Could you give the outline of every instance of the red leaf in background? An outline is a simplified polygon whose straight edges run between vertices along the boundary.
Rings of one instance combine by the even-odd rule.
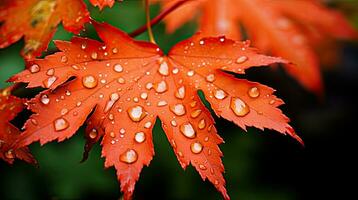
[[[59,23],[61,22],[66,30],[75,33],[79,33],[85,23],[89,21],[89,14],[82,0],[40,0],[42,1],[34,0],[5,0],[0,2],[0,22],[2,22],[0,29],[0,48],[5,48],[21,39],[24,35],[25,45],[22,54],[25,59],[33,59],[36,57],[41,55],[44,50],[46,50],[49,43],[56,30]]]
[[[224,142],[217,133],[213,119],[197,94],[197,90],[202,90],[217,115],[232,121],[244,129],[250,125],[261,129],[268,128],[289,135],[302,142],[288,123],[288,119],[277,107],[284,102],[273,95],[274,90],[264,85],[236,78],[224,71],[244,74],[245,70],[251,67],[271,64],[285,61],[281,59],[262,55],[245,43],[233,41],[222,37],[201,39],[201,35],[197,35],[174,46],[166,57],[156,44],[135,41],[124,33],[110,25],[93,22],[98,34],[104,43],[90,39],[74,37],[70,42],[62,41],[55,42],[60,51],[43,59],[38,59],[28,63],[28,69],[12,77],[11,81],[28,83],[28,87],[44,87],[49,89],[39,94],[28,103],[31,110],[35,113],[25,124],[25,129],[17,146],[25,146],[39,140],[41,145],[54,140],[61,141],[72,136],[87,119],[87,152],[93,143],[102,138],[102,155],[105,159],[105,167],[115,166],[125,199],[131,198],[142,167],[149,164],[154,154],[152,139],[152,129],[157,117],[162,121],[162,126],[182,168],[193,165],[203,179],[208,179],[222,194],[225,199],[229,199],[225,186],[225,181],[222,174],[224,170],[221,160],[222,153],[217,145]]]
[[[90,0],[91,4],[95,6],[98,6],[100,9],[101,10],[105,7],[107,6],[111,8],[114,5],[115,1],[116,0]]]
[[[20,159],[32,164],[36,164],[37,162],[30,153],[28,148],[24,147],[14,150],[9,148],[21,133],[15,126],[10,123],[11,120],[15,118],[18,113],[22,111],[23,107],[23,101],[17,97],[11,96],[9,90],[5,89],[6,90],[0,90],[0,158],[9,163],[12,164],[16,158]]]
[[[319,66],[319,60],[314,48],[317,43],[317,38],[313,40],[312,34],[323,36],[325,42],[327,38],[349,39],[356,38],[358,34],[347,21],[342,14],[326,7],[318,1],[308,0],[199,0],[195,1],[189,1],[169,15],[165,20],[168,32],[172,32],[194,17],[196,12],[201,11],[200,20],[200,30],[206,35],[225,35],[231,38],[240,39],[240,31],[238,23],[241,23],[256,47],[277,56],[281,56],[294,64],[286,64],[285,68],[289,74],[298,80],[305,88],[318,94],[322,93],[322,84]],[[156,0],[152,2],[162,2],[164,8],[172,5],[178,0],[170,0],[166,1]]]

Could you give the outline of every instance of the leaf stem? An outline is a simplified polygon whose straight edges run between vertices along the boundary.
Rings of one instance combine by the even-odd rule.
[[[189,0],[180,0],[176,2],[176,3],[162,11],[162,12],[150,21],[150,25],[153,26],[160,22],[161,20],[173,11],[178,8],[186,2]],[[147,28],[149,32],[148,25],[146,24],[137,29],[129,34],[131,37],[135,37],[141,34],[147,30]],[[147,22],[148,24],[148,19]]]
[[[146,21],[146,27],[148,31],[148,33],[149,39],[151,43],[156,44],[154,36],[152,31],[151,24],[150,15],[150,11],[149,0],[145,0],[145,5]]]

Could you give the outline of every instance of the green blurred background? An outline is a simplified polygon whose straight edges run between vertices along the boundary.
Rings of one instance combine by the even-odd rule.
[[[357,99],[354,94],[358,87],[358,44],[351,42],[342,43],[341,60],[336,66],[328,66],[323,74],[326,86],[326,96],[324,100],[320,100],[304,90],[281,70],[273,71],[268,68],[249,70],[248,79],[266,84],[278,90],[277,95],[285,100],[287,104],[281,108],[292,119],[292,123],[307,144],[304,149],[292,139],[268,130],[263,132],[249,127],[247,133],[225,120],[216,118],[218,131],[227,143],[220,146],[224,154],[223,162],[226,168],[227,189],[232,199],[269,199],[282,200],[305,199],[318,199],[338,197],[341,199],[353,191],[353,185],[348,185],[348,180],[352,180],[354,169],[350,163],[357,159],[353,155],[355,147],[353,137],[355,132],[348,129],[354,127],[357,110]],[[113,169],[104,169],[99,145],[95,146],[87,162],[81,163],[84,141],[83,127],[73,138],[62,143],[51,143],[41,147],[37,143],[30,146],[41,167],[36,168],[17,160],[12,167],[0,161],[0,199],[116,199],[120,197],[119,186]],[[156,154],[150,166],[143,169],[141,177],[136,186],[135,199],[221,199],[220,195],[211,184],[202,180],[192,167],[182,170],[163,132],[157,123],[153,133]],[[107,22],[127,32],[132,31],[144,24],[144,9],[141,2],[136,0],[127,0],[122,3],[116,3],[112,9],[105,8],[102,12],[88,4],[91,15],[94,19]],[[22,41],[0,51],[0,88],[8,86],[5,82],[10,76],[24,69],[24,63],[19,53],[23,45]],[[174,44],[192,35],[195,31],[196,23],[192,22],[170,35],[166,34],[162,23],[154,27],[155,36],[159,45],[166,51]],[[333,6],[338,6],[344,10],[355,25],[358,25],[358,1],[354,0],[333,1]],[[68,40],[73,36],[59,27],[54,39]],[[88,25],[82,36],[97,38],[93,28]],[[159,6],[152,6],[153,17],[159,12]],[[145,32],[137,39],[148,40]],[[56,51],[52,42],[48,52]]]

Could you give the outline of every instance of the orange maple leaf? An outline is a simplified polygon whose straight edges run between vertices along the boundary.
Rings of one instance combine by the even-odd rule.
[[[7,89],[0,90],[0,158],[7,162],[11,164],[14,162],[15,158],[20,159],[32,164],[36,164],[37,162],[30,153],[29,149],[27,147],[23,147],[18,149],[12,149],[10,148],[14,141],[17,139],[21,132],[13,125],[9,122],[15,118],[17,114],[23,110],[23,100],[16,97],[10,95],[10,88]]]
[[[164,20],[166,23],[168,32],[172,32],[194,17],[197,12],[201,10],[199,29],[206,35],[214,36],[217,35],[224,35],[230,38],[241,39],[239,23],[241,23],[256,47],[277,56],[281,56],[294,64],[286,64],[285,68],[289,74],[298,80],[305,88],[318,94],[322,93],[322,82],[319,67],[318,57],[313,47],[317,39],[310,37],[314,34],[324,38],[331,37],[341,39],[349,39],[357,37],[357,33],[351,25],[347,22],[342,14],[336,11],[329,9],[318,1],[310,0],[202,0],[188,1],[182,6],[177,9]],[[152,0],[152,2],[162,2],[164,9],[174,4],[179,0],[169,0],[165,1],[157,0]]]
[[[89,22],[89,13],[87,10],[85,5],[82,0],[44,0],[40,1],[36,0],[5,0],[0,3],[0,22],[2,23],[0,27],[0,48],[4,48],[14,43],[19,40],[24,36],[25,42],[25,46],[21,53],[27,59],[32,59],[41,55],[44,50],[46,50],[49,43],[57,28],[57,26],[61,21],[66,30],[77,34],[83,27],[84,23]]]
[[[115,1],[116,0],[90,0],[91,4],[95,6],[98,6],[100,9],[101,10],[105,7],[107,6],[111,8],[114,5]]]
[[[222,153],[217,145],[223,142],[215,128],[213,119],[197,94],[199,89],[203,92],[217,115],[232,121],[244,129],[250,125],[261,129],[268,128],[289,135],[302,142],[288,123],[289,120],[277,107],[284,102],[273,95],[274,90],[261,84],[236,78],[226,72],[244,74],[245,69],[255,66],[267,65],[279,62],[286,62],[282,59],[261,55],[246,42],[238,42],[221,37],[201,39],[199,34],[174,46],[166,57],[157,45],[151,43],[135,41],[123,32],[107,24],[92,22],[103,43],[91,39],[75,37],[69,42],[63,41],[54,41],[60,51],[44,58],[28,62],[28,69],[12,77],[11,81],[28,83],[28,87],[42,87],[49,88],[28,102],[29,108],[35,113],[25,124],[25,130],[16,146],[25,146],[37,140],[42,144],[55,140],[62,141],[72,136],[87,119],[87,139],[94,142],[102,138],[102,155],[105,159],[105,167],[115,166],[125,199],[130,199],[132,195],[142,167],[149,164],[154,154],[152,139],[152,128],[157,117],[162,121],[162,126],[182,167],[192,164],[204,180],[208,179],[222,194],[225,199],[229,199],[225,186],[225,181],[222,174],[224,170],[221,160]]]

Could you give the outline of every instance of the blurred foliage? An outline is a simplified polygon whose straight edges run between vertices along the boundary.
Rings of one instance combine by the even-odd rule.
[[[232,199],[270,199],[283,200],[298,199],[305,196],[302,192],[308,191],[300,185],[307,176],[303,176],[304,172],[298,173],[302,166],[304,171],[309,169],[303,164],[299,165],[302,160],[316,162],[310,156],[306,157],[309,150],[304,150],[291,139],[268,130],[262,131],[250,128],[247,134],[242,130],[229,122],[216,118],[218,131],[227,143],[220,146],[225,156],[223,160],[226,170],[227,188]],[[100,145],[96,145],[86,163],[80,163],[84,144],[83,127],[74,137],[60,144],[54,142],[41,147],[37,143],[31,146],[33,153],[38,160],[41,167],[37,168],[18,161],[12,167],[0,161],[0,199],[117,199],[120,195],[119,188],[114,169],[104,169],[103,164],[104,160],[100,155]],[[144,168],[136,187],[135,199],[148,199],[152,197],[160,199],[221,199],[219,193],[207,182],[203,182],[200,177],[192,167],[182,170],[158,122],[153,132],[155,150],[156,154],[150,166]],[[326,105],[318,105],[314,97],[301,89],[298,85],[288,78],[282,78],[280,72],[270,76],[271,71],[264,70],[255,75],[249,72],[249,77],[279,89],[277,94],[288,101],[288,115],[292,116],[295,127],[303,132],[303,138],[307,140],[309,145],[315,142],[320,135],[344,117],[345,111],[334,101],[335,106],[333,112],[329,98]],[[131,32],[145,23],[142,1],[132,0],[127,0],[122,3],[116,3],[112,9],[105,8],[102,12],[88,4],[91,15],[95,20],[107,22],[127,32]],[[24,62],[19,53],[24,42],[18,43],[0,51],[0,88],[8,86],[5,82],[12,75],[24,69]],[[196,25],[193,21],[173,34],[166,34],[162,23],[154,27],[154,34],[159,45],[166,51],[174,44],[190,36],[194,33]],[[357,0],[332,1],[333,6],[338,6],[348,13],[358,28],[358,11]],[[54,39],[68,40],[73,36],[60,27],[55,35]],[[86,29],[80,36],[98,38],[90,24]],[[153,6],[152,12],[153,16],[160,11],[158,6]],[[52,42],[47,53],[57,51]],[[144,32],[138,39],[147,40],[147,36]],[[326,125],[326,129],[316,124]],[[336,137],[328,134],[326,138]],[[357,59],[350,62],[357,64]]]

